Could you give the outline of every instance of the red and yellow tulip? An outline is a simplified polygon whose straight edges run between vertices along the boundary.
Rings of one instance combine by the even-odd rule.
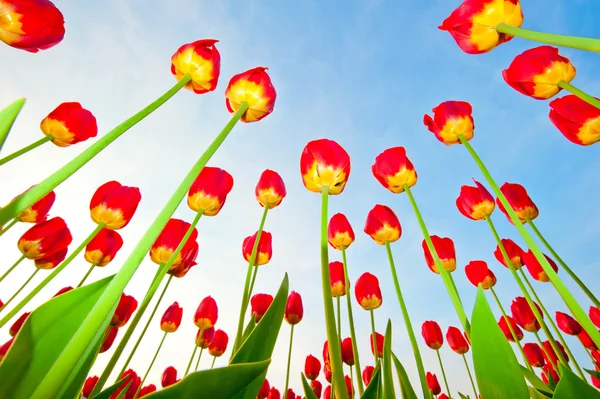
[[[473,137],[475,128],[472,113],[472,106],[468,102],[460,101],[446,101],[433,108],[433,117],[426,114],[423,121],[428,130],[433,133],[438,140],[447,145],[460,144],[461,142],[457,135],[462,135],[464,139],[469,140]]]
[[[453,272],[456,268],[456,256],[454,242],[449,237],[440,237],[436,235],[432,235],[431,238],[434,248],[438,255],[444,269],[449,272]],[[433,273],[439,274],[438,268],[433,258],[425,240],[422,240],[422,246],[425,259],[428,266]]]
[[[477,288],[481,284],[482,289],[486,290],[492,288],[496,283],[496,278],[493,272],[489,268],[486,262],[481,260],[475,260],[468,263],[465,267],[465,273],[469,281]]]
[[[321,193],[324,186],[328,186],[328,193],[332,195],[340,194],[344,189],[350,174],[351,166],[350,158],[347,152],[336,141],[325,139],[320,139],[309,142],[303,150],[300,161],[300,169],[304,185],[309,191]]]
[[[402,229],[398,218],[391,208],[387,206],[377,204],[372,210],[368,213],[364,229],[364,232],[370,236],[378,245],[383,245],[387,242],[391,243],[396,241],[401,237]]]
[[[513,183],[504,183],[500,188],[500,190],[519,218],[522,223],[526,223],[529,220],[534,220],[539,214],[539,210],[528,194],[526,190],[522,185]],[[500,209],[506,216],[509,221],[513,223],[500,200],[497,197],[496,201]]]
[[[114,258],[123,245],[123,239],[117,231],[106,228],[102,228],[98,234],[90,241],[86,247],[84,256],[86,261],[97,266],[103,267],[109,264]]]
[[[35,260],[36,259],[46,258],[60,251],[63,251],[72,241],[72,237],[69,229],[63,219],[59,217],[55,217],[35,225],[28,230],[22,235],[17,244],[20,251],[26,258]]]
[[[257,252],[255,259],[255,264],[252,266],[259,266],[267,264],[271,260],[272,256],[272,234],[266,231],[262,231],[258,245]],[[258,232],[253,235],[245,238],[242,244],[242,253],[246,261],[250,262],[253,248],[255,243]]]
[[[272,209],[276,207],[280,204],[287,194],[285,185],[283,180],[277,172],[267,169],[261,175],[255,189],[255,195],[257,200],[262,207],[265,207],[269,203],[269,209]]]
[[[284,314],[284,318],[291,326],[298,324],[302,320],[304,312],[302,300],[301,295],[295,291],[291,291],[288,298]]]
[[[44,135],[52,137],[51,142],[59,147],[65,147],[82,142],[97,135],[98,130],[96,120],[93,114],[89,111],[83,108],[79,102],[67,102],[61,104],[42,120],[40,127]]]
[[[28,223],[34,223],[36,224],[45,221],[51,208],[55,201],[56,197],[54,191],[50,191],[48,194],[31,206],[17,216],[18,221]],[[16,196],[12,201],[16,200],[19,196]]]
[[[231,78],[225,92],[226,100],[226,106],[229,112],[233,113],[237,111],[243,102],[248,103],[248,110],[241,116],[241,121],[246,123],[259,121],[273,112],[277,94],[265,67],[257,67],[236,75]]]
[[[410,188],[416,184],[418,177],[415,169],[412,163],[408,158],[404,147],[394,147],[385,150],[375,158],[375,162],[372,166],[372,172],[374,176],[385,188],[394,193],[403,193],[405,184]]]
[[[594,106],[574,95],[571,94],[566,96],[552,100],[550,103],[550,111],[549,116],[550,120],[559,131],[570,141],[576,144],[587,146],[600,141],[600,109]]]
[[[205,39],[182,45],[171,58],[171,72],[179,82],[187,73],[191,78],[185,87],[197,94],[203,94],[215,90],[217,86],[220,73],[220,54],[215,45],[218,41],[213,39]]]
[[[201,330],[207,330],[215,325],[217,321],[218,317],[218,308],[215,300],[210,296],[206,296],[200,303],[195,313],[194,318],[194,322],[197,327]]]
[[[354,242],[355,238],[354,232],[346,216],[340,213],[336,213],[330,218],[328,226],[328,241],[331,246],[337,250],[346,249]]]
[[[251,313],[254,318],[256,323],[258,323],[266,312],[270,306],[273,301],[273,296],[268,294],[260,293],[253,295],[250,302],[251,304]]]
[[[160,326],[161,330],[168,333],[172,333],[176,331],[179,327],[181,323],[183,313],[183,309],[179,305],[177,301],[169,306],[161,318],[161,322]]]
[[[234,182],[232,176],[224,170],[219,168],[206,166],[202,170],[192,185],[188,193],[188,197],[187,202],[189,207],[196,212],[203,212],[203,216],[214,216],[218,214],[225,203],[227,196],[233,187]]]
[[[371,273],[365,272],[357,279],[355,286],[355,293],[356,299],[360,306],[365,310],[371,310],[379,308],[382,303],[382,296],[378,278]]]
[[[474,179],[475,186],[462,185],[460,193],[456,201],[456,205],[460,213],[471,220],[484,220],[492,214],[495,208],[494,198],[486,188]]]
[[[123,186],[116,181],[111,181],[104,184],[97,189],[92,198],[90,204],[91,219],[98,224],[104,224],[107,229],[116,230],[123,228],[129,223],[135,212],[141,200],[141,195],[140,190],[136,187]]]

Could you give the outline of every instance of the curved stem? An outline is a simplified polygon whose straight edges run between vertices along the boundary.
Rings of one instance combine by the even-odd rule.
[[[50,141],[55,138],[51,135],[47,135],[31,144],[5,157],[0,159],[0,166],[5,164],[14,159]]]
[[[201,347],[200,351],[196,364],[195,371],[198,371],[200,362],[204,349],[205,348]]]
[[[41,269],[36,268],[32,274],[30,276],[24,283],[13,295],[3,306],[3,307],[6,306],[12,302],[26,286],[35,276],[39,271]]]
[[[283,399],[286,399],[287,397],[289,382],[289,378],[291,362],[293,344],[293,340],[294,330],[295,325],[291,325],[290,337],[288,353],[287,367],[285,385],[283,396]]]
[[[251,299],[253,290],[255,283],[259,266],[253,266],[254,269],[247,298],[247,303],[249,304]]]
[[[194,345],[194,349],[186,370],[184,376],[184,377],[188,375],[191,368],[191,366],[195,357],[196,352],[198,347],[195,343]]]
[[[582,100],[595,107],[600,109],[600,101],[583,91],[563,80],[558,82],[558,87],[566,90],[573,94]]]
[[[374,358],[374,364],[378,365],[377,364],[377,362],[379,357],[376,338],[375,318],[373,309],[372,309],[368,312],[370,312],[370,316],[372,335],[371,339],[372,339],[373,352]]]
[[[214,356],[213,359],[211,366],[210,370],[211,369],[213,369],[217,358],[218,357]]]
[[[166,332],[165,332],[154,355],[142,380],[134,397],[134,399],[136,399],[153,366],[160,351],[162,347],[168,333]]]
[[[523,38],[529,40],[547,44],[584,50],[592,52],[600,52],[600,39],[578,37],[547,33],[530,30],[512,26],[505,23],[500,23],[496,28],[497,32],[508,34],[508,35]]]
[[[88,270],[76,288],[77,288],[81,287],[94,269],[97,265],[96,263],[93,263]]]
[[[1,282],[22,262],[26,257],[24,254],[0,277],[0,282]]]
[[[340,296],[337,296],[336,299],[337,320],[337,328],[338,334],[340,341],[342,340],[341,323],[341,304],[340,306],[341,301]]]
[[[0,236],[2,236],[4,234],[19,221],[17,217],[15,217],[6,227],[2,228],[0,228]]]
[[[415,359],[423,393],[424,397],[427,397],[428,387],[424,368],[421,356],[416,339],[406,304],[403,297],[391,249],[390,243],[386,240],[385,246],[392,275],[396,293],[403,317],[405,325],[409,338]]]
[[[451,398],[451,393],[447,379],[441,356],[438,349],[436,352],[439,363],[441,370],[445,386],[449,398]]]
[[[473,397],[477,398],[479,397],[478,394],[472,375],[468,363],[464,354],[462,354],[462,358],[463,358],[466,369],[468,373],[469,378],[472,386],[473,391],[475,396]]]

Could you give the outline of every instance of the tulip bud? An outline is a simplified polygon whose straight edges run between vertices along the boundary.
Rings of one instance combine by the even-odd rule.
[[[18,221],[28,223],[32,223],[36,224],[45,221],[51,208],[55,201],[56,196],[54,192],[55,191],[51,191],[31,206],[22,212],[17,216]],[[18,198],[29,190],[22,194],[14,198],[13,201]]]
[[[3,360],[6,355],[6,354],[12,345],[13,341],[14,341],[14,337],[11,338],[11,339],[2,345],[0,347],[0,362]]]
[[[437,139],[448,146],[455,144],[460,144],[461,142],[458,136],[462,135],[465,140],[470,140],[474,134],[474,122],[472,116],[472,106],[468,102],[458,101],[446,101],[433,108],[433,117],[426,114],[424,117],[424,123],[428,130],[434,134]]]
[[[222,169],[214,167],[205,166],[199,174],[189,190],[187,202],[189,207],[196,212],[203,212],[203,216],[213,216],[217,215],[225,204],[227,196],[232,189],[234,183],[233,178],[229,173]]]
[[[368,386],[371,381],[373,374],[375,370],[373,366],[366,366],[363,371],[362,374],[362,378],[365,385]]]
[[[600,364],[600,351],[598,350],[593,350],[591,353],[592,356],[597,366],[598,365]]]
[[[364,229],[364,232],[370,236],[378,245],[383,245],[387,242],[391,243],[396,241],[400,238],[402,231],[398,218],[391,208],[378,204],[368,213]]]
[[[440,394],[437,398],[438,399],[449,399],[449,397],[445,394],[444,393]],[[481,399],[481,397],[477,398],[480,399]]]
[[[156,392],[157,390],[156,386],[153,384],[149,384],[141,389],[137,397],[137,398],[141,398],[152,393]]]
[[[377,277],[367,272],[359,277],[355,285],[355,296],[360,306],[365,310],[374,310],[381,306],[382,302],[382,296]]]
[[[328,241],[331,246],[336,249],[341,250],[342,248],[346,249],[354,242],[355,238],[354,232],[346,216],[340,213],[337,213],[330,218],[328,226]]]
[[[536,318],[534,313],[526,299],[523,297],[516,297],[513,301],[511,305],[511,309],[512,315],[516,322],[525,330],[529,332],[537,332],[541,327],[539,323]],[[538,305],[534,302],[533,302],[537,308],[539,314],[543,318],[542,312]]]
[[[180,219],[171,218],[168,222],[150,249],[150,257],[153,262],[159,265],[167,263],[183,239],[185,235],[191,226],[190,224]],[[178,267],[182,264],[185,253],[190,252],[197,244],[196,242],[198,233],[195,227],[184,246],[173,262],[172,267]]]
[[[313,391],[316,397],[319,399],[321,398],[322,390],[322,383],[315,379],[311,381],[311,388]]]
[[[201,348],[206,349],[209,347],[213,340],[215,335],[215,331],[214,327],[210,327],[210,328],[204,330],[200,329],[197,332],[195,340],[196,345]]]
[[[284,315],[285,320],[291,325],[298,324],[302,320],[303,316],[303,308],[302,299],[299,293],[292,291],[288,297]]]
[[[346,364],[352,367],[355,363],[352,338],[351,337],[347,337],[342,341],[341,348],[342,361]]]
[[[300,165],[300,169],[304,185],[310,192],[322,193],[322,187],[328,187],[328,194],[333,195],[340,194],[344,189],[350,174],[351,166],[350,158],[345,149],[340,146],[337,142],[326,139],[320,139],[309,142],[304,149],[301,156]]]
[[[215,300],[210,296],[208,296],[202,300],[197,309],[194,318],[194,322],[197,327],[202,330],[206,330],[212,327],[216,324],[218,317],[218,308]]]
[[[185,277],[185,276],[193,266],[197,265],[196,260],[198,255],[199,249],[198,243],[195,241],[192,242],[188,241],[181,251],[181,262],[179,265],[173,266],[169,269],[168,273],[173,276],[179,278]]]
[[[547,363],[543,366],[542,379],[545,384],[550,386],[554,386],[559,382],[560,378],[556,371],[553,367],[552,364]]]
[[[546,363],[553,364],[558,364],[559,360],[557,354],[549,341],[542,342],[544,350],[542,352],[545,359]],[[568,362],[569,358],[564,348],[560,342],[555,341],[556,345],[560,351],[564,359]],[[548,360],[548,354],[551,357]]]
[[[203,94],[214,90],[217,86],[220,73],[220,54],[215,46],[218,40],[210,39],[205,39],[182,45],[171,58],[171,72],[179,82],[186,74],[191,76],[190,82],[186,83],[185,87],[197,94]]]
[[[91,200],[90,205],[91,219],[98,224],[104,224],[106,228],[113,230],[117,230],[124,227],[128,224],[135,213],[141,199],[141,194],[139,189],[135,187],[124,186],[115,181],[110,181],[99,187],[94,194]]]
[[[136,372],[131,369],[126,370],[119,379],[123,381],[120,386],[113,394],[112,398],[117,398],[121,397],[123,391],[126,391],[126,394],[124,395],[124,399],[133,399],[139,388],[141,384],[141,379]]]
[[[163,371],[161,379],[161,387],[166,388],[178,382],[177,375],[177,371],[173,366],[169,366]]]
[[[522,258],[524,251],[513,241],[509,239],[501,239],[502,246],[503,246],[508,256],[511,261],[513,268],[516,270],[523,266],[523,262]],[[494,255],[499,262],[503,265],[508,268],[501,250],[499,245],[497,246],[495,252],[494,250]]]
[[[469,350],[469,346],[465,338],[459,329],[450,325],[446,334],[446,339],[449,345],[454,352],[460,355],[466,354]]]
[[[481,284],[482,289],[486,290],[492,288],[496,283],[496,278],[494,274],[488,267],[487,263],[483,261],[479,260],[475,260],[468,263],[465,267],[465,273],[469,281],[477,288]]]
[[[104,340],[99,351],[99,353],[103,353],[109,350],[114,342],[116,338],[118,332],[118,328],[116,327],[109,326],[108,329],[108,333],[104,339]]]
[[[522,259],[526,267],[530,274],[536,281],[545,282],[549,282],[550,280],[548,276],[532,251],[528,250],[528,251],[523,253]],[[546,259],[554,271],[556,272],[558,271],[558,267],[554,261],[546,255],[544,255]]]
[[[161,319],[160,327],[162,331],[170,333],[177,331],[181,323],[183,310],[176,301],[167,308]]]
[[[255,322],[258,323],[266,312],[270,306],[273,301],[272,295],[259,293],[254,295],[251,299],[251,312],[255,319]]]
[[[528,194],[526,190],[522,185],[510,183],[505,183],[500,188],[500,190],[505,197],[512,208],[515,212],[522,223],[526,223],[529,220],[534,220],[539,214],[539,210]],[[509,222],[513,223],[500,200],[496,199],[499,208],[506,216]]]
[[[34,259],[46,258],[55,253],[65,249],[72,241],[72,237],[69,229],[63,219],[59,217],[53,218],[35,225],[25,232],[18,241],[18,249],[26,258],[36,260]]]
[[[421,332],[424,340],[427,346],[434,350],[439,350],[442,346],[444,341],[442,331],[438,323],[434,321],[425,321],[422,326]]]
[[[48,270],[53,269],[64,261],[66,257],[68,252],[68,247],[61,250],[46,257],[37,259],[34,260],[34,266],[39,269]]]
[[[377,357],[382,358],[383,358],[383,356],[384,336],[376,332],[375,335],[375,339],[377,347]],[[369,337],[369,340],[372,354],[375,355],[373,343],[373,334],[371,333]]]
[[[20,330],[22,326],[26,320],[29,316],[31,312],[25,312],[16,320],[10,328],[9,330],[9,334],[11,337],[15,337]]]
[[[275,89],[267,72],[265,67],[257,67],[236,75],[231,78],[225,92],[227,109],[231,113],[237,112],[243,102],[247,102],[249,109],[241,116],[241,121],[246,123],[258,121],[266,117],[273,111],[277,95]]]
[[[522,331],[519,327],[514,319],[510,316],[502,316],[499,318],[498,325],[502,332],[508,341],[515,342],[514,338],[511,331],[508,323],[507,322],[507,318],[518,340],[520,341],[523,339],[524,335]]]
[[[53,297],[56,297],[60,295],[70,291],[73,290],[73,287],[67,286],[69,287],[64,287],[56,293]]]
[[[550,112],[549,117],[551,121],[568,140],[576,144],[587,146],[600,141],[600,109],[594,106],[574,95],[570,94],[556,99],[550,102]]]
[[[578,334],[578,338],[579,338],[584,347],[591,351],[598,350],[598,348],[587,332],[583,328],[582,331]]]
[[[452,273],[456,268],[456,256],[454,242],[449,237],[440,237],[436,235],[432,235],[431,240],[434,248],[445,270]],[[431,271],[439,275],[439,271],[437,266],[427,244],[426,240],[423,240],[422,245],[426,262]]]
[[[523,345],[523,349],[528,360],[531,366],[540,368],[544,366],[545,362],[544,355],[540,346],[536,343],[527,343]]]
[[[578,335],[582,331],[582,327],[579,322],[569,315],[561,312],[556,311],[556,319],[557,325],[565,334],[572,335]]]
[[[90,138],[96,137],[98,129],[96,119],[92,113],[82,107],[80,103],[76,102],[67,102],[61,104],[42,120],[40,127],[44,135],[52,137],[51,142],[59,147],[65,147],[85,141]]]
[[[269,383],[267,379],[265,379],[262,385],[260,390],[257,395],[257,399],[267,399],[270,391],[270,387]]]
[[[89,398],[93,390],[99,379],[99,377],[97,376],[92,376],[87,378],[84,384],[81,392],[83,397],[85,398]]]
[[[593,306],[590,306],[589,313],[589,317],[596,327],[600,328],[600,309],[597,308]]]
[[[286,188],[282,178],[277,172],[267,169],[261,175],[255,189],[255,193],[257,200],[262,207],[265,207],[269,203],[269,209],[272,209],[278,206],[286,196]]]
[[[459,196],[456,201],[457,208],[462,215],[472,220],[484,220],[492,214],[495,208],[494,198],[484,186],[473,179],[475,186],[462,185]]]
[[[345,375],[344,378],[348,396],[350,399],[354,398],[354,389],[351,378],[347,375]]]
[[[427,384],[429,389],[432,393],[434,395],[439,395],[441,392],[441,388],[437,379],[436,375],[430,372],[427,372],[426,377]]]
[[[317,358],[312,355],[308,355],[306,358],[305,363],[304,373],[306,377],[310,380],[315,380],[318,378],[321,366],[320,362]]]
[[[323,394],[323,398],[326,399],[333,399],[331,391],[332,393],[331,385],[328,385],[325,389]]]
[[[116,327],[121,327],[125,325],[129,320],[137,308],[138,304],[136,299],[132,296],[127,295],[122,292],[119,302],[111,320],[110,325]]]
[[[344,267],[343,263],[338,261],[334,261],[329,263],[329,270],[332,296],[337,297],[346,295],[346,283],[344,271]]]
[[[253,266],[259,266],[267,264],[270,260],[272,256],[272,234],[266,231],[262,231],[258,245],[255,261]],[[258,232],[255,233],[255,234],[244,239],[242,246],[242,251],[244,258],[247,262],[250,262],[253,248],[255,243]]]
[[[268,399],[280,399],[281,397],[280,393],[275,387],[271,387],[270,391],[269,389]]]
[[[219,357],[223,355],[227,348],[228,340],[228,335],[224,331],[220,329],[215,331],[213,340],[208,348],[209,354],[215,357]]]
[[[104,267],[113,260],[117,253],[121,248],[123,244],[122,238],[118,232],[103,227],[98,234],[90,241],[86,247],[84,256],[86,261],[96,266]]]

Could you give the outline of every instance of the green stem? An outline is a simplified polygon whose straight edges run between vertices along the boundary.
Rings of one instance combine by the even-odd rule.
[[[543,244],[549,251],[554,259],[559,262],[563,270],[565,270],[578,285],[584,291],[588,297],[594,304],[598,308],[600,308],[600,302],[582,281],[578,277],[567,265],[563,260],[550,245],[547,240],[546,240],[532,220],[528,219],[527,222],[531,228]]]
[[[451,393],[447,379],[441,356],[438,349],[436,352],[439,363],[441,370],[445,386],[449,399],[451,399]]]
[[[596,345],[600,347],[600,333],[593,324],[588,316],[578,303],[549,263],[535,241],[521,222],[508,201],[473,148],[465,138],[460,134],[456,135],[464,146],[471,155],[494,192],[504,207],[510,218],[528,246],[531,250],[555,287],[569,308],[573,315],[590,336]]]
[[[246,301],[249,305],[251,299],[253,290],[255,283],[259,266],[254,266],[253,268],[253,272],[249,290],[248,293]]]
[[[551,366],[558,372],[558,368],[556,363],[552,361],[554,359],[544,345],[540,337],[538,332],[535,332],[534,334],[539,345]]]
[[[337,336],[334,309],[333,304],[329,271],[328,240],[328,204],[329,186],[323,186],[322,191],[320,245],[321,255],[321,278],[324,310],[329,353],[332,372],[332,394],[338,399],[348,399],[348,393],[345,386],[343,367],[341,356],[341,350]]]
[[[0,150],[1,150],[10,131],[24,104],[26,100],[25,98],[19,98],[0,111]]]
[[[462,305],[461,299],[450,278],[451,277],[449,272],[445,270],[436,251],[420,211],[409,186],[405,184],[403,187],[408,197],[418,221],[428,248],[432,256],[444,283],[460,321],[466,334],[470,336],[470,324],[466,314]]]
[[[162,347],[168,333],[166,332],[165,332],[153,357],[144,376],[134,397],[134,399],[136,399],[153,366],[160,351]]]
[[[498,32],[525,39],[551,45],[579,49],[592,52],[600,52],[600,40],[591,38],[587,38],[555,34],[539,32],[512,26],[505,23],[501,23],[495,28]]]
[[[5,164],[14,159],[50,141],[55,138],[51,135],[47,135],[31,144],[5,157],[0,159],[0,166]]]
[[[370,316],[372,335],[373,354],[374,356],[374,364],[377,365],[377,362],[379,357],[376,338],[375,318],[373,309],[370,309]]]
[[[264,226],[269,208],[268,202],[265,206],[256,236],[249,262],[248,263],[247,271],[240,310],[236,335],[231,356],[232,358],[242,343],[242,337],[245,312],[247,311],[248,304],[250,300],[249,295],[249,287],[251,279],[252,269],[254,267],[259,267],[254,265],[257,255],[259,242]]]
[[[4,234],[19,221],[17,217],[15,217],[8,225],[0,230],[0,236],[2,236]]]
[[[409,338],[415,359],[424,397],[427,397],[428,387],[424,368],[421,356],[410,318],[405,301],[402,294],[392,253],[390,243],[386,240],[385,246],[396,292],[397,298],[400,305],[405,325]]]
[[[23,299],[17,304],[15,308],[8,313],[0,322],[0,328],[6,324],[10,319],[26,305],[51,281],[74,260],[87,245],[100,231],[104,226],[104,224],[99,224],[89,236],[73,252],[40,283]],[[5,305],[2,309],[6,309]],[[104,319],[102,317],[101,323]]]
[[[195,343],[194,345],[194,349],[186,370],[184,376],[184,377],[188,375],[191,368],[191,366],[195,357],[195,354],[198,348],[198,347]]]
[[[341,323],[341,301],[340,296],[338,296],[336,297],[337,317],[337,328],[338,334],[340,341],[342,340]]]
[[[41,269],[36,268],[34,271],[21,287],[16,291],[13,295],[4,305],[4,306],[8,306],[20,293],[26,286],[35,276],[39,271]]]
[[[578,339],[580,343],[581,343],[583,347],[585,352],[587,353],[591,360],[595,368],[600,368],[600,365],[593,356],[588,349],[583,343],[580,339]]]
[[[582,100],[595,107],[600,109],[600,101],[583,91],[563,80],[558,82],[558,87],[566,90],[573,94]]]
[[[346,296],[349,324],[353,350],[354,358],[356,366],[355,368],[357,385],[358,384],[359,396],[362,396],[364,392],[364,387],[361,374],[362,370],[360,363],[355,329],[353,316],[351,296],[350,293],[350,282],[348,276],[348,272],[345,248],[342,246],[341,250],[344,269],[344,275],[346,283],[346,287],[347,291]]]
[[[43,181],[36,185],[0,211],[0,226],[5,224],[9,220],[13,218],[38,201],[72,175],[124,133],[151,113],[163,104],[175,94],[191,80],[191,75],[185,75],[181,80],[165,93],[152,103],[116,127],[98,140],[64,166]],[[61,379],[57,379],[53,384],[59,384]],[[75,356],[72,361],[74,362],[78,356]],[[245,108],[241,105],[240,109]]]
[[[23,254],[5,273],[0,277],[0,282],[2,282],[27,256]]]
[[[213,359],[211,366],[210,370],[211,369],[213,369],[217,358],[218,357],[214,356]]]
[[[196,364],[195,371],[198,371],[200,362],[204,349],[203,346],[200,350],[200,351]]]
[[[96,263],[93,263],[88,270],[76,288],[77,288],[81,287],[94,269],[97,265]]]
[[[287,397],[289,382],[289,378],[291,362],[293,344],[293,340],[294,330],[295,325],[291,325],[290,337],[288,353],[287,367],[286,374],[285,386],[283,395],[283,399],[286,399]]]
[[[478,394],[469,366],[466,358],[464,354],[462,354],[462,358],[463,358],[466,369],[474,392],[475,398],[479,398]]]

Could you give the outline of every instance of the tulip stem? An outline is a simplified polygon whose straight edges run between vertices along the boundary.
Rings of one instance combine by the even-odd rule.
[[[81,287],[94,269],[97,265],[96,263],[93,263],[88,270],[76,288],[77,288]]]
[[[568,91],[589,104],[599,109],[600,109],[600,100],[598,100],[592,96],[563,80],[558,81],[558,87],[559,87]]]
[[[47,178],[33,187],[0,211],[0,226],[19,214],[42,198],[86,164],[118,138],[124,133],[158,108],[168,100],[191,80],[191,75],[185,75],[181,80],[165,93],[156,100],[140,111],[129,118],[102,137],[57,171]],[[72,361],[76,361],[79,356],[75,356]],[[61,382],[57,379],[56,383]]]
[[[451,398],[451,393],[447,379],[445,371],[441,357],[440,352],[439,354],[439,349],[437,349],[436,352],[439,363],[444,381],[445,387],[448,394],[449,398]]]
[[[235,341],[234,342],[231,357],[232,359],[233,357],[242,343],[243,327],[245,316],[250,298],[251,293],[249,289],[251,280],[252,270],[253,267],[259,268],[255,266],[259,243],[266,220],[270,204],[266,203],[264,209],[253,246],[249,262],[248,263],[247,271],[240,309],[240,313],[239,315]]]
[[[50,141],[54,139],[53,135],[47,135],[31,144],[7,156],[0,159],[0,166],[5,164],[14,159]]]
[[[18,218],[15,217],[6,227],[0,229],[0,236],[1,236],[5,233],[18,222]]]
[[[136,399],[153,366],[160,351],[162,347],[168,333],[166,332],[165,332],[154,355],[153,359],[152,359],[144,376],[134,397],[134,399]]]
[[[204,349],[204,347],[201,347],[200,351],[199,356],[196,363],[195,371],[198,371],[200,362]]]
[[[561,266],[586,294],[588,297],[594,304],[598,308],[600,308],[600,302],[589,289],[578,277],[567,265],[563,260],[556,252],[544,237],[539,230],[532,220],[528,219],[527,218],[527,222],[531,228],[540,240],[544,246],[548,249],[554,259],[558,261]]]
[[[353,353],[356,366],[355,370],[356,374],[356,379],[360,396],[362,396],[364,392],[364,387],[361,374],[362,370],[360,364],[358,349],[352,309],[350,293],[350,282],[348,277],[348,273],[346,255],[345,249],[342,244],[341,250],[344,269],[344,275],[346,283],[346,290],[347,288],[346,296],[349,324],[352,341]]]
[[[26,258],[26,255],[24,254],[0,277],[0,283]]]
[[[462,304],[459,294],[450,278],[450,273],[446,271],[441,262],[430,236],[421,213],[408,185],[404,185],[403,187],[408,197],[421,229],[428,248],[432,256],[444,283],[466,335],[470,336],[470,324]]]
[[[593,52],[600,52],[600,41],[599,39],[570,36],[548,33],[535,31],[512,26],[502,22],[496,28],[497,32],[508,34],[508,35],[551,45],[578,49]]]
[[[409,338],[415,359],[424,397],[427,397],[428,387],[424,368],[421,356],[410,318],[405,301],[402,294],[390,244],[389,241],[385,241],[385,246],[392,275],[398,301],[400,305],[405,325]],[[454,283],[452,283],[454,288]]]
[[[321,223],[321,238],[320,242],[321,262],[321,277],[324,311],[326,324],[327,340],[329,342],[328,349],[330,354],[330,358],[332,374],[332,395],[339,399],[348,399],[348,393],[345,387],[344,375],[341,354],[341,350],[337,336],[334,311],[331,288],[331,283],[329,271],[328,240],[328,204],[329,186],[322,186]]]
[[[463,353],[462,356],[468,375],[474,392],[474,397],[477,398],[479,397],[478,394],[469,366],[465,355]]]
[[[341,323],[341,307],[340,302],[341,304],[340,296],[338,296],[336,297],[337,317],[337,328],[338,334],[340,341],[342,340]]]
[[[573,315],[590,336],[596,345],[600,347],[600,333],[595,327],[588,316],[553,269],[535,241],[529,233],[492,177],[482,161],[468,141],[464,137],[461,133],[457,135],[461,142],[473,158],[476,163],[500,202],[501,202],[513,223],[523,238],[527,245],[531,250],[555,287],[567,305]],[[537,309],[532,310],[537,311]]]
[[[214,355],[213,360],[211,365],[211,369],[210,367],[211,371],[214,367],[217,357],[215,356]]]
[[[295,325],[291,325],[290,337],[288,353],[287,367],[286,374],[285,386],[284,390],[283,399],[286,399],[287,397],[289,382],[289,378],[291,362],[293,344],[293,340],[294,330]]]
[[[26,286],[35,276],[39,271],[41,269],[36,268],[32,274],[30,276],[24,283],[13,295],[3,306],[6,306],[12,302],[20,293]]]
[[[197,350],[198,347],[195,343],[194,345],[194,349],[186,370],[184,376],[184,377],[188,375],[191,368],[191,366],[195,357],[195,354]]]
[[[0,322],[0,328],[6,324],[12,317],[26,305],[51,281],[64,269],[72,262],[75,258],[102,229],[105,225],[101,223],[94,230],[59,266],[55,268],[49,276],[48,276],[31,291],[30,291],[28,295],[17,304],[15,308],[8,313]],[[6,309],[6,304],[5,306],[1,309]]]
[[[259,266],[254,266],[253,268],[253,272],[249,290],[248,293],[247,299],[247,303],[246,308],[250,302],[252,294],[256,279]]]
[[[534,332],[534,334],[541,349],[542,349],[544,356],[545,354],[546,359],[551,366],[553,368],[558,372],[557,364],[554,360],[555,357],[552,357],[550,352],[548,350],[543,344],[543,342],[540,337],[538,332]],[[555,353],[557,354],[556,350]]]
[[[370,314],[371,328],[372,332],[371,337],[372,341],[371,343],[373,347],[374,362],[377,364],[378,356],[378,351],[376,337],[375,319],[374,315],[374,311],[375,310],[371,309],[369,310]]]

